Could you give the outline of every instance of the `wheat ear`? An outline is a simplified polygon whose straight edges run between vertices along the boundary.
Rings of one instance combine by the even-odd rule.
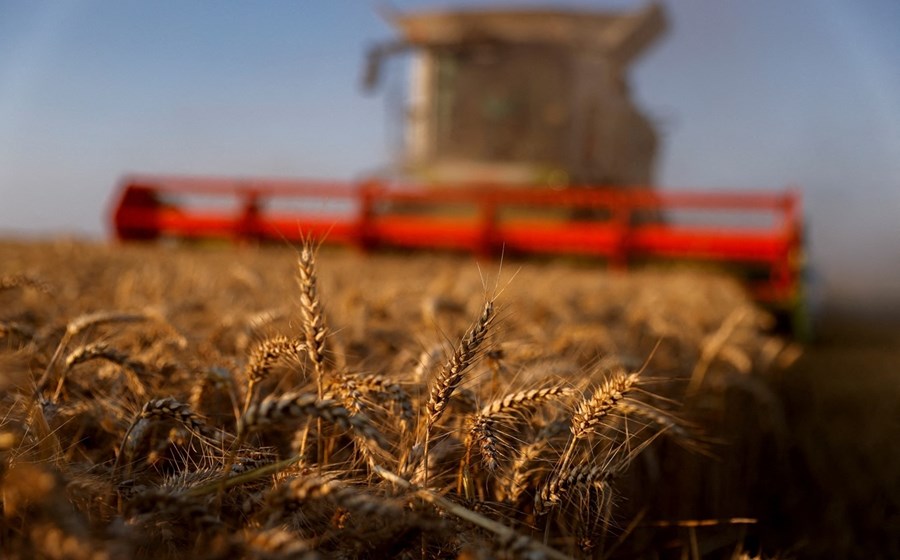
[[[467,371],[474,361],[487,337],[494,318],[494,302],[492,298],[485,303],[481,314],[465,335],[458,346],[433,382],[426,406],[426,416],[424,434],[423,456],[426,462],[425,467],[425,485],[428,480],[427,464],[428,450],[431,430],[443,414],[454,392],[460,385]]]
[[[28,327],[18,322],[14,322],[0,321],[0,338],[6,337],[12,335],[25,339],[31,339],[34,335],[34,331]]]
[[[387,443],[381,433],[374,427],[366,416],[361,414],[352,414],[337,401],[330,399],[318,400],[314,394],[306,393],[289,393],[276,397],[268,397],[258,404],[250,406],[238,423],[238,437],[244,436],[251,431],[267,425],[283,423],[295,419],[307,417],[327,421],[350,431],[368,443],[380,448],[387,448]]]
[[[619,404],[634,387],[638,380],[638,373],[628,374],[620,371],[614,373],[603,382],[593,393],[591,397],[581,402],[573,416],[571,432],[574,439],[582,438],[596,431],[606,418]]]
[[[113,468],[115,473],[129,437],[141,420],[170,419],[179,422],[193,431],[205,435],[212,435],[211,431],[204,421],[202,417],[195,413],[187,403],[183,403],[171,397],[149,400],[142,408],[126,431],[119,448]]]
[[[319,296],[315,257],[315,252],[311,242],[307,240],[302,247],[298,259],[298,280],[304,324],[307,352],[317,374],[318,392],[321,399],[323,388],[322,383],[325,367],[327,329],[323,310]]]
[[[296,478],[276,489],[271,495],[268,501],[270,506],[276,509],[282,508],[284,503],[288,501],[304,502],[310,500],[328,500],[339,506],[354,512],[362,516],[371,516],[394,517],[403,514],[403,508],[395,503],[360,492],[341,482],[323,477],[311,476],[303,478]]]
[[[39,381],[37,382],[35,394],[41,394],[49,381],[54,365],[72,338],[87,328],[102,324],[145,321],[151,318],[147,313],[129,313],[113,311],[102,311],[98,312],[82,315],[69,322],[65,332]]]
[[[573,489],[580,487],[594,487],[602,491],[607,489],[608,482],[613,474],[602,464],[583,463],[561,472],[547,481],[535,497],[535,512],[540,513],[545,512],[548,508],[558,505],[566,494]]]
[[[307,238],[304,242],[298,257],[298,280],[308,356],[313,364],[316,375],[317,395],[319,400],[324,398],[324,382],[327,329],[322,306],[319,296],[315,256],[315,252],[311,238]],[[324,451],[320,437],[317,441],[317,462],[321,468],[325,461]],[[321,434],[321,418],[317,418],[317,431]],[[304,443],[309,429],[308,425],[304,434]]]
[[[65,359],[65,368],[60,376],[57,387],[51,400],[57,401],[61,393],[69,370],[75,366],[92,360],[101,359],[121,366],[126,372],[137,396],[142,398],[146,396],[146,390],[138,375],[146,373],[147,369],[143,362],[131,359],[128,354],[111,347],[101,342],[81,346],[72,351]]]
[[[399,412],[398,416],[400,423],[400,428],[401,432],[405,432],[410,429],[415,418],[415,410],[410,395],[398,382],[373,373],[356,379],[358,387],[362,390],[368,392],[382,393],[391,401],[392,401]]]
[[[433,382],[426,406],[426,435],[443,414],[454,391],[459,387],[465,374],[474,361],[481,346],[485,340],[494,317],[494,308],[493,301],[487,301],[484,306],[482,313],[463,338],[461,342]]]
[[[494,401],[485,406],[474,416],[467,440],[466,461],[468,463],[472,446],[477,443],[480,449],[483,463],[486,468],[493,471],[499,466],[499,440],[497,436],[498,426],[514,415],[521,415],[533,410],[550,400],[566,397],[574,393],[572,389],[560,386],[516,392]]]
[[[549,448],[548,439],[532,442],[521,447],[513,461],[507,478],[502,498],[509,503],[517,503],[520,497],[528,487],[536,469],[535,466],[543,453]]]
[[[31,275],[23,274],[12,274],[0,276],[0,291],[25,288],[31,288],[45,294],[51,293],[50,285],[41,279]]]
[[[248,385],[243,411],[244,413],[252,402],[255,395],[255,390],[259,383],[267,378],[272,367],[281,360],[299,358],[306,349],[306,344],[301,341],[283,336],[275,336],[259,343],[250,354],[246,370]]]
[[[571,436],[559,464],[559,469],[564,470],[567,466],[578,440],[596,432],[610,414],[620,405],[628,393],[633,390],[639,379],[639,373],[626,373],[622,371],[615,371],[600,386],[596,388],[590,397],[583,400],[578,406],[574,414],[570,428]]]

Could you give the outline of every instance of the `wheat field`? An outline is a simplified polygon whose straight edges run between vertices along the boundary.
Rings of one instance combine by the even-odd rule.
[[[0,243],[0,479],[3,495],[2,556],[12,558],[477,558],[730,557],[756,553],[758,516],[771,491],[764,474],[784,451],[786,425],[767,378],[795,356],[793,346],[766,333],[772,319],[751,304],[738,284],[726,277],[675,268],[614,275],[584,261],[478,263],[467,256],[390,254],[370,255],[319,247],[125,246],[66,242]]]

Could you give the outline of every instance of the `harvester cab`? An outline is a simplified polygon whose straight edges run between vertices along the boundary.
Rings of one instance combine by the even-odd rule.
[[[404,154],[396,174],[432,185],[455,185],[481,183],[535,187],[577,185],[642,186],[651,185],[658,137],[650,121],[637,109],[628,91],[626,71],[631,63],[666,30],[663,10],[655,4],[636,11],[616,14],[578,11],[542,10],[449,11],[400,15],[389,18],[401,36],[370,49],[364,83],[370,90],[377,85],[384,56],[412,50],[412,58]]]

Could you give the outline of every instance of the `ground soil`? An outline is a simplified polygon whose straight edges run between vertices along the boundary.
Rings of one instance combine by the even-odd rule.
[[[790,458],[768,521],[771,534],[782,535],[800,557],[900,558],[900,320],[878,319],[835,311],[823,315],[815,342],[806,347],[803,355],[778,381],[793,440]]]

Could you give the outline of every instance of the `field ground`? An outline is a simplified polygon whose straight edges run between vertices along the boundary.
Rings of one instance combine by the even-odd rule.
[[[779,384],[795,446],[791,459],[790,474],[784,485],[784,501],[775,505],[778,513],[772,522],[781,526],[795,543],[802,543],[801,555],[814,554],[819,557],[900,558],[900,320],[872,319],[843,312],[824,313],[817,341],[806,348],[802,357],[782,377]]]
[[[469,257],[383,255],[363,262],[351,254],[325,252],[320,260],[324,297],[348,366],[381,372],[411,361],[431,340],[449,346],[478,311],[487,286],[501,276],[502,337],[510,364],[534,351],[548,353],[581,369],[610,354],[629,368],[639,368],[660,339],[665,339],[651,367],[677,377],[689,372],[713,334],[746,304],[730,280],[699,278],[688,273],[640,273],[626,277],[604,274],[573,263],[512,263],[503,274],[492,265],[480,272]],[[787,435],[779,445],[785,449],[766,464],[767,445],[745,434],[763,425],[767,412],[740,407],[729,414],[717,413],[719,421],[736,429],[755,451],[721,463],[762,473],[736,495],[728,476],[719,481],[726,491],[715,497],[693,487],[685,491],[697,501],[708,499],[710,516],[727,517],[757,508],[760,521],[756,533],[765,551],[775,551],[779,557],[900,557],[900,323],[826,313],[818,338],[788,370],[759,373],[781,404]],[[196,332],[204,345],[192,359],[216,355],[240,365],[250,342],[240,339],[242,321],[262,310],[290,310],[288,318],[272,325],[295,329],[296,259],[290,251],[225,251],[203,248],[182,249],[134,247],[119,251],[93,245],[1,242],[0,274],[33,274],[52,285],[50,297],[28,293],[0,300],[0,321],[23,323],[35,332],[49,331],[50,342],[32,357],[41,369],[55,343],[51,334],[75,316],[100,310],[156,306],[183,332]],[[778,361],[761,351],[774,341],[759,334],[752,322],[733,336],[736,346],[710,367],[710,378],[743,368],[744,360],[770,364]],[[687,500],[677,494],[661,501],[657,512],[684,519]],[[714,501],[726,497],[735,504],[733,509]],[[683,469],[680,485],[691,477],[690,469]]]

